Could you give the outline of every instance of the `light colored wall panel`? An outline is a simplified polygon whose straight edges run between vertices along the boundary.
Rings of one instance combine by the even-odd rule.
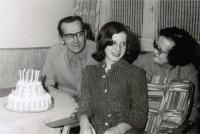
[[[72,15],[73,0],[0,0],[0,15],[1,19],[0,30],[0,48],[13,48],[36,47],[42,47],[51,46],[59,42],[57,28],[58,21],[62,18],[67,16]]]
[[[23,49],[0,49],[0,89],[3,88],[15,87],[16,84],[19,79],[19,69],[26,68],[26,69],[31,68],[39,70],[42,70],[44,63],[45,62],[47,53],[49,48],[45,47],[46,48],[35,48],[27,49],[29,48]]]

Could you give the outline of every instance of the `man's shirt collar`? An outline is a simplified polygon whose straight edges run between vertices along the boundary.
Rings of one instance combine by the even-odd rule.
[[[66,62],[70,64],[70,65],[75,63],[76,61],[76,55],[78,55],[79,59],[83,62],[81,63],[85,63],[86,60],[87,62],[87,50],[88,52],[87,40],[85,44],[85,45],[82,51],[81,52],[76,54],[72,52],[67,48],[66,49]]]

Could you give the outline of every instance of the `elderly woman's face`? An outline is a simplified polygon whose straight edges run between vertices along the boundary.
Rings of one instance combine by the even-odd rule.
[[[174,42],[168,39],[163,36],[160,36],[158,40],[156,47],[155,45],[153,60],[154,62],[160,65],[165,65],[169,64],[167,57],[168,55],[169,50],[175,45]]]

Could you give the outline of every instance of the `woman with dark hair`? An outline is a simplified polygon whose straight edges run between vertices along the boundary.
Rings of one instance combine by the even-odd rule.
[[[125,25],[119,25],[119,23],[117,22],[111,22],[109,23],[103,27],[102,28],[99,33],[98,35],[97,42],[97,52],[93,54],[92,55],[92,56],[95,60],[99,62],[103,60],[106,57],[104,49],[109,45],[113,43],[113,42],[112,38],[113,34],[117,34],[121,32],[124,32],[125,33],[127,37],[126,44],[126,51],[123,57],[123,59],[125,59],[128,63],[130,59],[131,61],[132,59],[130,58],[132,58],[130,54],[131,50],[131,44],[129,42],[129,28],[124,26]]]
[[[195,51],[195,41],[189,33],[182,29],[176,28],[178,27],[174,27],[172,28],[168,28],[160,30],[160,35],[158,41],[154,40],[154,41],[153,45],[154,49],[153,53],[140,54],[137,59],[133,62],[133,65],[139,66],[145,70],[147,74],[152,75],[157,75],[161,76],[177,78],[191,81],[194,85],[195,86],[194,93],[194,101],[193,101],[191,113],[188,114],[189,117],[185,120],[182,126],[187,127],[193,126],[191,125],[196,122],[196,120],[199,116],[198,107],[199,109],[199,100],[198,102],[199,96],[198,76],[198,72],[195,68],[191,62],[193,55]],[[179,129],[176,129],[175,132],[179,133]]]
[[[127,62],[129,58],[130,45],[128,41],[129,35],[129,30],[123,24],[116,22],[109,22],[102,27],[99,33],[97,40],[97,52],[92,55],[94,59],[100,62],[98,65],[89,65],[84,69],[81,87],[81,103],[79,112],[80,122],[81,134],[125,134],[123,133],[130,134],[137,133],[145,128],[147,117],[148,109],[147,90],[147,86],[145,74],[144,70],[135,66],[133,66]]]

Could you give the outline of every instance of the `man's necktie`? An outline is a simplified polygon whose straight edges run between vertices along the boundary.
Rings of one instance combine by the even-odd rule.
[[[76,74],[76,83],[78,84],[78,88],[77,89],[80,94],[80,86],[82,77],[83,67],[81,60],[77,54],[75,56],[76,60],[76,64],[75,68]]]

